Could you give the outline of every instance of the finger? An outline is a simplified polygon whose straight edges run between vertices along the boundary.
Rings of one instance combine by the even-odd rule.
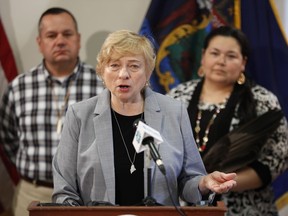
[[[222,179],[223,180],[227,181],[228,180],[235,180],[235,179],[237,175],[236,173],[220,173],[220,175]]]
[[[229,181],[228,181],[220,185],[220,189],[221,187],[225,192],[225,190],[229,190],[236,186],[237,183],[235,182],[237,181],[231,180]]]

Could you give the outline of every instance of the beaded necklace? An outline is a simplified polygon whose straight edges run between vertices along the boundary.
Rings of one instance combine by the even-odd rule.
[[[201,129],[200,124],[202,117],[202,111],[200,107],[197,115],[196,124],[194,129],[195,131],[195,139],[196,143],[198,146],[198,150],[201,152],[205,151],[207,143],[209,140],[209,135],[210,129],[214,122],[216,118],[222,109],[224,109],[226,105],[227,99],[222,103],[221,103],[217,106],[216,107],[215,111],[212,116],[208,123],[207,127],[206,127],[204,135],[202,139],[202,142],[200,142],[200,133]]]

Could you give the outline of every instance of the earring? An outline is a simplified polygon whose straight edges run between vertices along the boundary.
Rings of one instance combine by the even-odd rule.
[[[103,87],[106,87],[105,82],[106,81],[102,80]]]
[[[239,77],[237,81],[237,82],[239,85],[243,85],[245,82],[246,78],[243,72],[242,72]]]
[[[205,74],[203,69],[202,66],[198,69],[197,73],[200,78],[204,77]]]
[[[146,88],[150,86],[149,80],[148,82],[147,80],[144,86],[141,90],[142,95],[144,93]]]

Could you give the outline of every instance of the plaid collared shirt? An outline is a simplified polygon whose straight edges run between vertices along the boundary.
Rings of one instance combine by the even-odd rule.
[[[61,81],[50,76],[43,63],[29,72],[21,74],[11,82],[3,96],[0,106],[0,144],[3,146],[9,157],[16,165],[20,175],[32,179],[52,182],[52,158],[55,153],[60,137],[60,133],[57,133],[57,123],[60,119],[64,122],[65,113],[69,105],[81,100],[89,98],[98,94],[104,89],[101,81],[97,76],[95,70],[90,66],[80,61],[75,69],[73,74]],[[65,97],[68,98],[67,91],[70,97],[65,104]]]

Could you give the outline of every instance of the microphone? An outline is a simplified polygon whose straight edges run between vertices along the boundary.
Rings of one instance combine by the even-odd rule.
[[[138,126],[134,136],[133,143],[135,150],[138,153],[148,149],[150,150],[150,154],[153,159],[158,167],[162,173],[162,174],[166,175],[166,172],[164,164],[160,155],[155,145],[156,144],[160,145],[159,144],[163,142],[163,140],[159,132],[154,129],[150,127],[141,120],[137,120],[134,122],[134,126]]]
[[[158,151],[154,144],[154,138],[150,136],[149,136],[145,138],[144,138],[142,142],[143,145],[148,145],[150,149],[150,153],[153,159],[162,173],[165,175],[166,175],[166,172],[164,164]]]

